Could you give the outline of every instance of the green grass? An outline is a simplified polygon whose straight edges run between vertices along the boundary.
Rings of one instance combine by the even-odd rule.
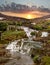
[[[43,62],[45,62],[45,65],[50,65],[50,57],[48,56],[44,56],[43,58]]]
[[[8,44],[10,42],[7,40],[0,40],[0,44]]]
[[[13,34],[17,34],[24,33],[24,31],[6,31],[2,34],[4,35],[8,35],[8,36]]]
[[[14,40],[24,38],[26,37],[26,35],[24,31],[5,31],[2,35],[2,39],[5,40]]]

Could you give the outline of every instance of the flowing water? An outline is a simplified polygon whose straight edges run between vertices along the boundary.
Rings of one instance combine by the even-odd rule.
[[[33,65],[34,64],[32,59],[31,58],[29,53],[31,50],[31,48],[37,48],[35,47],[40,48],[41,48],[41,42],[38,42],[32,41],[30,33],[35,30],[30,29],[27,27],[22,27],[20,28],[25,30],[23,31],[25,31],[27,36],[28,36],[28,40],[22,39],[16,40],[10,43],[9,44],[9,45],[5,48],[9,50],[12,58],[12,60],[11,60],[7,63],[4,65]],[[20,44],[22,45],[17,44],[19,43],[20,40],[22,42]],[[18,59],[17,61],[17,57],[19,57]],[[20,59],[19,60],[19,58],[20,58]]]

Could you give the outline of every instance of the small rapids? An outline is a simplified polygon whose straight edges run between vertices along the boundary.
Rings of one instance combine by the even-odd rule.
[[[4,65],[34,65],[34,63],[30,56],[31,47],[32,48],[38,47],[41,48],[41,42],[37,42],[33,41],[32,42],[31,35],[30,33],[35,30],[30,29],[27,27],[19,27],[25,31],[27,36],[28,36],[28,40],[22,39],[16,40],[12,42],[9,42],[9,43],[6,48],[7,49],[9,50],[10,54],[11,54],[12,60],[11,60],[7,63]],[[20,40],[22,42],[20,44],[22,45],[17,44],[19,43]],[[17,60],[17,58],[18,58],[18,59]]]

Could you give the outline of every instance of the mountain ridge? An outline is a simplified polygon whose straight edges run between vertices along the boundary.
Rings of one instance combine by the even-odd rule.
[[[30,7],[26,5],[18,4],[17,4],[13,2],[10,4],[3,5],[5,4],[0,5],[0,11],[8,11],[17,12],[21,12],[34,11],[38,11],[45,12],[49,12],[50,14],[50,9],[48,8],[43,7],[45,6],[38,7],[34,5]]]

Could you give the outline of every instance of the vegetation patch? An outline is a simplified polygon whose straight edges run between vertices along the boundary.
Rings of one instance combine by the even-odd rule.
[[[27,37],[24,31],[5,31],[2,35],[2,39],[5,40],[10,40],[8,41],[19,39]]]

